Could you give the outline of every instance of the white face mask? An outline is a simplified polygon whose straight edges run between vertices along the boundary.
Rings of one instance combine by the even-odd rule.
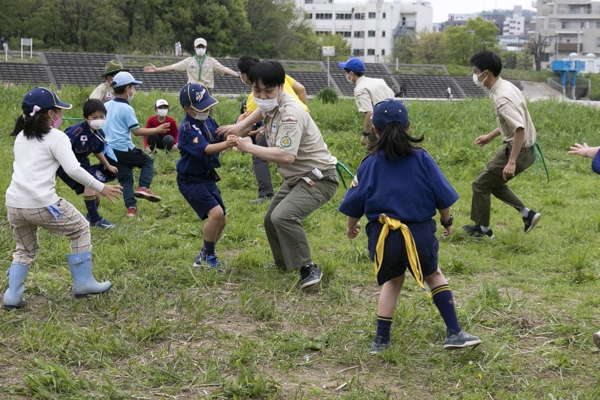
[[[353,84],[355,83],[353,81],[350,77],[348,73],[346,76],[346,81],[347,79],[348,83]]]
[[[157,109],[157,115],[161,117],[165,117],[168,113],[168,110],[166,109]]]
[[[260,99],[254,96],[254,100],[258,107],[264,112],[268,112],[274,110],[278,105],[278,101],[279,93],[275,98],[269,99]]]
[[[486,71],[484,71],[479,74],[473,73],[473,81],[477,86],[482,88],[484,87],[484,83],[487,78],[487,75],[486,77],[483,81],[479,81],[478,78],[479,76],[485,72]]]
[[[204,48],[196,48],[196,52],[197,56],[201,57],[205,55],[206,49]]]
[[[89,120],[88,123],[88,124],[92,130],[99,130],[103,128],[105,124],[106,120],[104,119],[97,119],[93,120]]]
[[[135,93],[133,90],[131,95],[128,94],[128,99],[127,97],[128,102],[131,102],[133,99],[135,95]]]
[[[209,115],[209,114],[208,110],[207,112],[197,112],[195,115],[195,119],[198,120],[203,121],[207,119]]]

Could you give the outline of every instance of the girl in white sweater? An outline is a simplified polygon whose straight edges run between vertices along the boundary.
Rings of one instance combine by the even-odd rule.
[[[17,244],[12,263],[7,273],[9,286],[4,295],[4,308],[8,310],[24,306],[23,294],[25,281],[31,264],[39,253],[38,228],[43,227],[52,232],[66,236],[70,239],[71,253],[66,257],[74,280],[73,290],[75,297],[80,298],[88,295],[105,293],[111,286],[110,282],[96,282],[92,275],[91,246],[89,223],[79,211],[68,202],[57,195],[55,189],[55,173],[59,166],[74,180],[100,193],[111,201],[120,198],[121,187],[105,185],[97,180],[81,167],[72,151],[69,139],[63,132],[57,129],[62,121],[62,109],[71,109],[71,105],[60,101],[54,92],[46,88],[36,87],[25,95],[22,105],[23,114],[18,117],[11,136],[15,136],[13,172],[11,183],[6,192],[6,209],[13,236]]]

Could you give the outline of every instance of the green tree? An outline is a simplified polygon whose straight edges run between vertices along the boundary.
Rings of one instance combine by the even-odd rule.
[[[400,63],[413,63],[413,55],[410,49],[414,42],[416,38],[416,34],[410,34],[408,35],[400,35],[395,37],[394,42],[394,46],[391,57],[390,61],[394,63],[397,58]]]
[[[294,24],[296,17],[293,0],[247,0],[245,7],[248,22],[251,28],[249,32],[248,36],[239,41],[238,45],[241,52],[252,54],[259,58],[278,58],[282,53],[286,53],[290,47],[289,42],[293,37],[298,26]]]
[[[419,33],[408,47],[408,51],[412,54],[412,62],[415,63],[427,64],[444,63],[447,61],[447,50],[446,43],[444,39],[444,34],[440,32],[430,32],[424,31]]]
[[[499,41],[497,36],[498,29],[493,22],[484,20],[479,17],[475,19],[469,19],[465,25],[448,28],[444,33],[445,38],[450,57],[456,64],[467,65],[471,55],[483,50],[498,51],[499,49],[498,45]]]

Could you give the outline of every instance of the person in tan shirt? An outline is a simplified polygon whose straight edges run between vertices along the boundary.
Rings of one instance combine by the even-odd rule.
[[[100,76],[105,79],[105,82],[101,84],[97,87],[95,89],[89,97],[89,99],[96,99],[105,102],[109,101],[115,98],[115,94],[112,85],[113,79],[115,75],[119,72],[124,71],[129,71],[129,69],[123,68],[123,65],[119,61],[115,60],[111,60],[106,64],[105,69],[105,73]]]
[[[144,72],[149,73],[174,71],[175,72],[187,72],[188,83],[194,83],[203,85],[211,91],[214,89],[214,76],[215,72],[222,76],[226,75],[239,78],[240,76],[238,73],[222,65],[215,59],[206,54],[207,43],[205,39],[201,38],[197,38],[194,42],[194,46],[196,55],[187,58],[177,63],[167,66],[161,67],[157,67],[152,64],[148,66],[144,67]]]
[[[488,134],[480,136],[474,141],[476,145],[483,147],[497,137],[502,136],[503,145],[494,157],[477,177],[472,184],[473,195],[471,209],[471,219],[476,223],[472,225],[464,225],[463,229],[472,237],[494,237],[490,224],[491,195],[516,209],[521,214],[524,224],[524,232],[528,233],[536,226],[542,214],[529,209],[525,205],[507,185],[507,182],[531,166],[536,161],[533,146],[536,140],[536,131],[531,119],[524,96],[518,88],[511,83],[502,79],[499,75],[502,69],[501,59],[494,53],[489,51],[483,51],[473,55],[470,59],[470,63],[473,69],[473,80],[476,85],[490,90],[490,96],[493,102],[498,127]]]

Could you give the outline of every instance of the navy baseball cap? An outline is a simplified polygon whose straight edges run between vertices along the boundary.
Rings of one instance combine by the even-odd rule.
[[[405,129],[411,124],[408,117],[408,112],[404,104],[399,100],[389,98],[378,103],[373,107],[372,122],[375,127],[380,130],[384,129],[386,125],[392,122],[400,122]]]
[[[112,82],[113,87],[127,86],[128,85],[134,84],[138,85],[143,83],[142,82],[135,79],[131,73],[123,71],[121,71],[116,74],[113,78],[113,84]]]
[[[208,91],[203,85],[197,84],[188,83],[182,87],[179,98],[181,106],[190,106],[194,109],[201,112],[205,111],[214,105],[218,103],[218,101],[210,95]]]
[[[338,63],[338,67],[339,67],[343,69],[347,69],[353,72],[364,72],[365,70],[365,65],[359,58],[353,57],[346,62],[342,62]]]
[[[31,113],[36,105],[41,110],[49,109],[54,107],[62,109],[71,109],[73,105],[60,101],[55,92],[45,87],[36,87],[29,91],[24,97],[22,102],[27,106],[27,110],[23,109],[24,113]]]

